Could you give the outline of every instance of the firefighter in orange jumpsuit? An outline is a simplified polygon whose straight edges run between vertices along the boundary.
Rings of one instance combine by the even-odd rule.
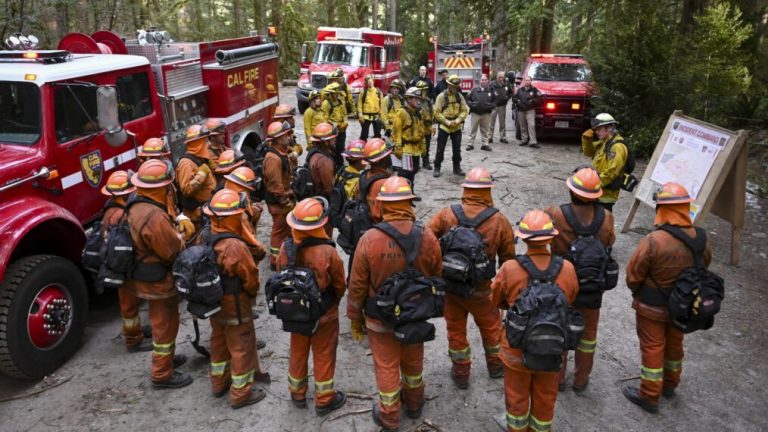
[[[269,148],[264,160],[264,165],[265,201],[273,221],[270,242],[270,265],[274,270],[281,244],[290,233],[290,229],[286,221],[286,215],[295,205],[295,200],[291,186],[291,178],[296,166],[288,156],[290,151],[289,146],[291,142],[292,129],[282,122],[272,122],[267,129],[267,133],[269,144]]]
[[[501,358],[504,365],[504,382],[506,409],[506,427],[511,432],[531,431],[542,432],[550,431],[558,392],[558,372],[545,372],[529,370],[523,363],[522,350],[511,348],[506,337],[502,337],[502,349]],[[515,228],[515,235],[524,240],[527,246],[527,253],[537,268],[545,271],[550,264],[551,252],[547,247],[558,233],[548,215],[540,210],[533,210],[528,212]],[[529,275],[517,260],[508,260],[502,266],[492,284],[492,303],[502,309],[509,309],[528,286]],[[560,287],[569,303],[573,303],[578,291],[578,282],[573,265],[565,260],[561,269],[554,282]]]
[[[186,132],[186,152],[177,163],[176,170],[176,182],[182,196],[180,203],[184,214],[191,219],[198,231],[202,225],[202,215],[201,211],[202,205],[210,199],[216,186],[215,176],[211,172],[215,165],[211,160],[208,141],[209,130],[199,125],[191,125]]]
[[[175,356],[175,341],[179,326],[178,296],[174,287],[170,269],[178,254],[184,248],[184,241],[176,230],[165,205],[167,201],[168,187],[173,182],[173,169],[164,162],[157,160],[149,160],[142,164],[138,171],[131,179],[131,183],[137,187],[137,203],[128,205],[126,219],[130,226],[136,264],[132,275],[127,284],[127,288],[137,296],[148,301],[148,308],[153,334],[152,372],[151,377],[153,386],[157,388],[178,388],[191,384],[193,379],[190,375],[174,370],[187,360],[183,355]]]
[[[221,310],[211,317],[211,365],[210,376],[214,397],[224,396],[228,391],[231,408],[236,409],[257,403],[267,395],[263,389],[252,390],[255,374],[260,373],[256,348],[256,340],[252,314],[252,307],[259,288],[259,270],[251,252],[252,248],[262,248],[262,258],[265,253],[261,244],[250,229],[248,221],[241,216],[249,206],[244,193],[238,193],[228,189],[222,189],[214,195],[209,204],[204,207],[203,212],[211,219],[211,233],[224,292],[221,302]],[[234,234],[239,238],[226,238],[216,241],[216,237],[223,234]]]
[[[292,229],[292,241],[297,247],[296,266],[312,269],[321,293],[332,290],[335,301],[319,320],[317,328],[311,337],[292,332],[290,338],[290,354],[288,376],[288,387],[293,404],[299,408],[307,408],[306,394],[308,389],[308,362],[311,349],[313,358],[315,411],[318,416],[323,416],[343,406],[346,402],[345,392],[334,390],[334,378],[339,331],[338,304],[345,292],[346,283],[343,263],[334,246],[330,244],[308,244],[318,239],[331,240],[324,225],[329,225],[328,202],[316,197],[303,200],[288,214],[287,222]],[[288,256],[283,245],[278,260],[278,270],[288,265]]]
[[[312,157],[308,161],[311,176],[316,194],[330,200],[331,193],[335,180],[336,166],[334,160],[335,142],[338,132],[336,127],[326,122],[320,124],[314,129],[312,139],[315,145]],[[326,232],[330,238],[332,236],[333,224],[325,224]]]
[[[602,293],[586,293],[580,292],[573,305],[584,317],[585,327],[584,332],[574,355],[574,377],[572,387],[575,392],[580,393],[586,389],[593,364],[597,341],[597,333],[602,297]],[[597,172],[592,167],[580,169],[565,181],[570,191],[571,200],[570,205],[577,219],[583,227],[590,227],[598,210],[596,201],[602,194],[601,180]],[[554,254],[564,256],[568,254],[572,243],[579,237],[572,226],[570,226],[560,206],[555,206],[544,210],[552,218],[554,225],[558,228],[559,234],[553,239],[552,250]],[[612,246],[615,240],[614,225],[614,218],[611,212],[605,212],[603,221],[595,237],[606,247]],[[565,390],[567,374],[567,352],[564,357],[559,380],[559,390]]]
[[[151,333],[145,338],[139,314],[140,299],[124,285],[118,289],[119,306],[123,325],[123,334],[128,352],[144,352],[152,350]],[[104,210],[102,221],[102,235],[105,239],[107,230],[110,226],[119,224],[124,212],[127,201],[129,195],[136,191],[136,187],[131,184],[129,174],[125,171],[120,170],[112,173],[109,177],[106,184],[101,190],[102,194],[109,197]]]
[[[238,193],[243,192],[249,194],[261,187],[261,179],[257,177],[252,169],[246,166],[242,166],[234,169],[231,173],[225,175],[223,179],[223,187],[234,191]],[[255,202],[251,202],[249,207],[246,209],[246,213],[250,219],[254,235],[256,234],[258,223],[263,212],[263,207],[261,203]],[[260,260],[264,257],[256,257]]]
[[[367,195],[367,200],[371,213],[373,224],[383,221],[381,202],[377,198],[382,187],[387,178],[392,175],[392,163],[391,158],[392,150],[382,138],[372,138],[367,141],[364,149],[365,161],[369,164],[369,168],[362,173],[367,179],[371,179],[377,175],[382,175],[387,176],[369,184]]]
[[[472,355],[467,335],[467,318],[470,313],[481,333],[488,372],[491,378],[503,378],[503,366],[500,357],[502,330],[500,316],[495,305],[490,302],[491,280],[482,280],[468,299],[455,294],[446,293],[444,314],[446,323],[449,346],[449,355],[452,362],[451,377],[458,388],[466,390],[469,386],[469,378],[472,360]],[[501,212],[497,212],[475,229],[483,239],[486,253],[495,265],[497,255],[500,264],[515,257],[514,235],[511,223]],[[464,214],[469,218],[473,218],[494,205],[491,190],[494,186],[490,173],[483,166],[470,170],[462,184],[463,190],[461,205]],[[440,210],[430,221],[427,227],[439,238],[459,224],[458,218],[449,206]]]
[[[227,147],[226,142],[226,137],[225,124],[221,119],[209,118],[203,123],[203,127],[209,131],[208,140],[211,160],[217,163],[222,152],[226,150]]]
[[[641,239],[627,266],[626,273],[626,282],[633,295],[632,307],[636,310],[636,328],[642,356],[641,387],[626,386],[623,390],[624,397],[651,413],[657,413],[660,396],[670,399],[675,398],[675,390],[680,383],[683,357],[683,333],[674,327],[669,316],[668,299],[670,288],[684,269],[695,266],[694,257],[686,245],[666,231],[656,230]],[[693,238],[697,235],[690,218],[690,204],[693,200],[684,187],[676,183],[666,183],[656,195],[656,215],[654,223],[657,226],[665,224],[682,228],[688,236]],[[708,241],[703,255],[704,265],[709,266],[712,255],[711,246]]]
[[[404,404],[408,418],[419,418],[425,403],[423,373],[424,343],[402,344],[395,338],[392,328],[380,320],[364,315],[363,310],[366,299],[374,299],[385,279],[395,273],[406,269],[405,253],[388,235],[378,229],[371,229],[364,234],[357,245],[350,275],[347,315],[351,321],[352,335],[355,340],[363,340],[363,325],[367,331],[374,364],[374,369],[379,395],[379,401],[374,401],[373,410],[374,422],[388,431],[399,429],[401,399]],[[415,219],[412,203],[415,197],[406,179],[394,175],[384,182],[376,199],[382,203],[383,220],[403,234],[411,232]],[[413,266],[425,276],[440,276],[442,272],[442,257],[438,240],[430,230],[424,229],[418,254]]]
[[[287,122],[293,130],[296,127],[295,122],[296,108],[288,104],[279,104],[275,109],[273,116],[273,121],[280,121]],[[296,140],[295,132],[292,136],[292,142],[289,147],[296,158],[297,157],[303,154],[303,148]],[[308,141],[310,137],[306,137]]]

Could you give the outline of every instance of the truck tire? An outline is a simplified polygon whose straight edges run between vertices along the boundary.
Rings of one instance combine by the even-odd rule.
[[[303,114],[309,106],[308,102],[306,102],[298,101],[297,106],[298,104],[298,109],[300,114]]]
[[[13,377],[32,379],[42,378],[54,371],[74,354],[81,344],[87,317],[88,298],[86,283],[79,269],[69,260],[54,255],[33,255],[14,262],[7,267],[4,281],[0,286],[0,372]]]

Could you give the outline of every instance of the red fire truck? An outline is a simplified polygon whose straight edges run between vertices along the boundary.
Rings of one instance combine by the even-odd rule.
[[[590,103],[592,83],[590,66],[581,54],[531,54],[526,61],[522,73],[516,79],[518,86],[524,76],[531,76],[532,85],[539,89],[543,95],[542,102],[536,109],[536,121],[537,135],[563,135],[580,134],[590,126]]]
[[[341,67],[355,99],[364,86],[364,78],[368,75],[373,75],[375,86],[386,93],[391,82],[399,77],[400,63],[403,39],[401,34],[387,31],[373,30],[366,28],[350,28],[318,27],[316,42],[307,42],[302,45],[301,64],[301,74],[296,92],[299,110],[303,113],[308,105],[308,95],[313,90],[320,90],[327,85],[329,73]],[[314,44],[314,54],[310,60],[309,51]]]
[[[428,53],[427,72],[435,83],[441,79],[438,75],[439,70],[446,69],[450,75],[458,75],[461,79],[461,90],[468,93],[474,86],[478,85],[482,74],[489,75],[490,80],[491,65],[495,58],[495,53],[490,44],[490,36],[485,35],[477,38],[468,43],[455,43],[447,44],[439,43],[436,37],[431,37],[430,41],[433,45],[433,50]]]
[[[68,35],[62,39],[57,50],[37,50],[35,38],[15,35],[5,42],[14,49],[0,52],[0,371],[12,376],[35,378],[51,373],[77,350],[84,332],[88,307],[89,279],[79,262],[85,239],[84,226],[98,217],[105,200],[100,191],[110,173],[117,169],[137,169],[137,148],[149,137],[165,137],[178,157],[186,126],[212,116],[226,120],[229,143],[234,147],[257,145],[277,103],[277,46],[256,35],[214,42],[173,43],[165,32],[141,31],[137,40],[124,40],[109,32]]]

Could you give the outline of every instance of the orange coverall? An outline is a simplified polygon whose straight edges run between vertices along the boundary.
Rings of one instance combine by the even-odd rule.
[[[272,146],[281,156],[268,151],[264,159],[264,181],[267,192],[274,198],[267,200],[268,210],[273,220],[270,242],[270,265],[275,266],[281,245],[291,232],[285,217],[295,204],[291,187],[291,178],[295,167],[288,158],[286,150],[278,146]]]

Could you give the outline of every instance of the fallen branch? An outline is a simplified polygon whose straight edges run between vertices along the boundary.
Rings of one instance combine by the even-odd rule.
[[[375,398],[369,395],[351,392],[347,392],[347,397],[358,399],[368,400],[372,400]]]
[[[430,420],[429,419],[425,419],[422,423],[418,425],[413,429],[412,428],[411,432],[427,432],[431,431],[442,432],[442,429],[441,429]]]
[[[37,395],[46,391],[52,389],[61,385],[71,380],[72,376],[70,376],[52,385],[30,392],[19,395],[4,398],[0,399],[0,403],[21,399]]]
[[[634,380],[641,379],[641,376],[639,375],[637,376],[636,376],[625,378],[620,379],[616,381],[618,383],[630,381]]]
[[[372,408],[366,408],[368,409],[363,409],[355,411],[351,411],[340,414],[336,416],[332,417],[329,418],[330,421],[334,421],[347,416],[354,415],[363,414],[368,413],[372,411]]]

